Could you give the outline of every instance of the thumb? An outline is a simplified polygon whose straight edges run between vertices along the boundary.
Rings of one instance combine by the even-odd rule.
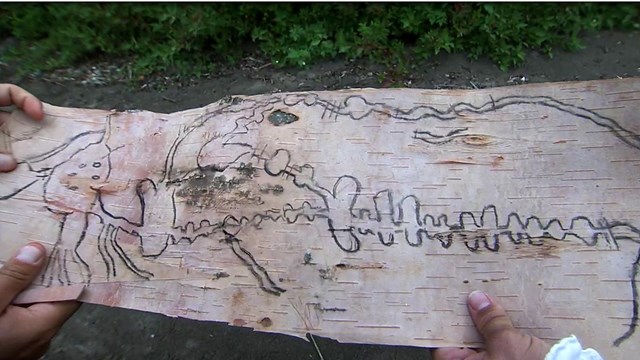
[[[40,243],[30,243],[22,248],[9,260],[0,269],[0,311],[6,309],[16,295],[29,286],[39,273],[44,265],[44,260],[46,252],[45,248]]]
[[[469,294],[467,302],[470,314],[479,332],[484,339],[487,347],[490,350],[493,344],[500,343],[500,338],[508,331],[515,330],[505,310],[486,294],[477,290]]]
[[[0,152],[0,172],[9,172],[13,170],[17,167],[17,163],[14,157],[10,154]]]
[[[9,172],[14,170],[17,166],[16,160],[13,155],[9,153],[11,151],[4,145],[0,150],[0,172]],[[0,110],[0,127],[7,121],[9,121],[9,114]]]

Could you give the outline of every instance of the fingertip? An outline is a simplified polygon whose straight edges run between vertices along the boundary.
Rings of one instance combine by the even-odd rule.
[[[485,293],[479,290],[475,290],[468,295],[467,303],[470,308],[475,311],[481,311],[486,309],[491,306],[492,302],[489,296]]]
[[[17,162],[13,155],[5,153],[0,153],[0,172],[9,172],[14,170],[17,166]]]
[[[13,300],[19,293],[28,288],[34,279],[38,276],[45,264],[46,251],[42,245],[34,242],[21,247],[11,258],[0,267],[0,310],[4,310]]]
[[[467,358],[472,355],[477,354],[477,352],[472,349],[468,348],[437,348],[432,351],[432,356],[433,360],[462,360]]]
[[[28,243],[24,246],[31,246],[39,248],[43,253],[46,253],[46,249],[44,245],[41,243],[36,241],[32,241]]]
[[[507,330],[514,330],[513,325],[507,313],[503,307],[484,292],[478,291],[474,291],[469,294],[467,303],[470,315],[479,333],[484,339],[489,349],[494,345],[501,341],[501,337]]]
[[[15,256],[15,259],[23,263],[31,265],[38,265],[45,256],[46,254],[46,249],[40,244],[36,242],[33,242],[26,245],[19,250]]]
[[[25,101],[23,111],[32,118],[36,120],[42,120],[44,117],[43,105],[41,101],[34,97],[29,95]]]

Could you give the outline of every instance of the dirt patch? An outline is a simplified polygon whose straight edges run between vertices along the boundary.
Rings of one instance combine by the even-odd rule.
[[[305,69],[278,69],[260,64],[251,65],[249,60],[235,68],[226,69],[203,79],[184,79],[159,76],[133,88],[123,79],[109,80],[110,71],[117,72],[111,64],[104,65],[107,70],[97,71],[100,66],[80,67],[65,78],[43,76],[19,81],[10,67],[0,62],[0,76],[4,81],[17,83],[49,103],[60,106],[107,109],[141,109],[167,113],[203,106],[233,95],[252,95],[276,92],[329,90],[351,88],[411,87],[432,89],[479,88],[556,81],[590,80],[640,76],[640,33],[603,32],[586,38],[584,50],[573,53],[556,51],[553,59],[534,53],[529,54],[524,65],[508,72],[502,72],[486,58],[474,62],[459,54],[443,54],[425,62],[415,62],[407,75],[400,78],[391,76],[384,68],[361,61],[327,61]],[[262,333],[218,323],[169,318],[161,315],[85,304],[63,328],[45,359],[136,359],[143,358],[166,359],[318,359],[315,349],[308,341],[282,335]],[[343,344],[314,336],[325,359],[429,359],[428,350],[407,347]],[[263,319],[262,327],[270,323]],[[244,169],[249,177],[251,169]]]

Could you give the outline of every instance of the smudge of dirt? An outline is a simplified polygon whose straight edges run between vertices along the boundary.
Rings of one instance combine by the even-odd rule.
[[[271,194],[277,195],[281,194],[285,191],[284,190],[283,186],[279,185],[273,185],[269,184],[260,186],[259,191],[264,194],[273,193]]]
[[[504,162],[504,157],[500,155],[497,156],[493,156],[493,161],[492,159],[491,165],[494,167],[499,167],[503,160]]]
[[[228,192],[236,188],[240,184],[240,180],[233,178],[228,181],[224,175],[216,175],[209,172],[201,172],[201,173],[190,178],[186,181],[176,193],[177,196],[186,199],[186,203],[191,206],[210,207],[215,201],[214,193],[223,192]]]
[[[238,166],[237,171],[242,177],[250,179],[254,178],[256,174],[257,170],[258,169],[252,165],[254,164],[248,163],[250,164],[246,164],[243,162]]]
[[[334,280],[334,271],[330,268],[326,267],[328,268],[323,268],[318,270],[319,274],[319,275],[322,279],[329,280]]]
[[[271,327],[273,325],[273,321],[268,317],[263,317],[258,323],[264,327],[267,328]]]
[[[297,115],[279,110],[275,110],[277,111],[272,112],[268,117],[269,122],[276,126],[281,126],[290,124],[299,120],[299,118]]]
[[[184,182],[176,193],[178,197],[185,199],[186,205],[202,208],[208,208],[219,207],[221,208],[240,205],[261,205],[263,201],[260,195],[254,193],[254,189],[258,186],[250,180],[253,175],[248,174],[255,174],[255,168],[251,167],[245,166],[243,170],[246,176],[228,178],[224,175],[209,171],[205,171],[193,176]]]
[[[534,258],[559,258],[560,252],[573,245],[570,242],[557,240],[552,238],[544,237],[530,239],[536,245],[523,244],[516,247],[516,252],[513,253],[515,259]]]
[[[220,103],[224,104],[235,105],[236,105],[242,102],[243,100],[242,98],[231,96],[226,96],[221,99],[220,98]]]
[[[491,140],[489,136],[483,135],[479,135],[475,134],[477,135],[467,135],[462,137],[462,140],[465,144],[473,146],[485,146],[490,145],[492,141]]]
[[[213,279],[216,280],[223,278],[226,278],[230,276],[228,273],[224,272],[218,272],[213,275]]]
[[[320,304],[319,303],[315,303],[314,305],[314,309],[321,312],[345,312],[348,310],[344,308],[332,307],[324,307]]]
[[[241,305],[245,300],[245,296],[243,292],[239,289],[232,295],[232,307],[235,307]]]
[[[304,263],[304,265],[310,265],[313,263],[311,263],[313,259],[312,260],[312,255],[309,251],[305,252],[303,259]]]
[[[384,265],[379,263],[363,264],[356,264],[340,263],[335,265],[336,269],[347,270],[354,270],[373,269],[383,269]]]
[[[248,324],[245,320],[241,319],[234,319],[233,321],[233,325],[236,326],[244,326]]]

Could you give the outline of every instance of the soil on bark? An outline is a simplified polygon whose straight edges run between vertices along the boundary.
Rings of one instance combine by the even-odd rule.
[[[235,68],[227,68],[201,79],[186,79],[164,75],[137,80],[135,87],[120,73],[117,63],[103,63],[20,80],[15,73],[15,65],[0,64],[0,81],[17,83],[46,102],[59,106],[110,109],[140,109],[167,113],[207,105],[229,95],[252,95],[275,92],[332,90],[336,89],[397,86],[428,89],[473,88],[512,86],[529,83],[640,77],[640,33],[603,32],[586,37],[584,50],[571,53],[556,51],[553,59],[532,52],[521,67],[503,73],[487,59],[471,61],[461,54],[443,54],[427,61],[415,64],[406,76],[397,76],[381,67],[361,61],[324,61],[303,70],[290,68],[278,69],[258,59],[247,58]],[[66,324],[55,339],[45,359],[169,359],[321,359],[311,342],[289,336],[256,332],[219,323],[170,318],[163,315],[85,304]],[[429,350],[416,348],[369,345],[342,344],[330,339],[314,337],[324,359],[430,359]]]

